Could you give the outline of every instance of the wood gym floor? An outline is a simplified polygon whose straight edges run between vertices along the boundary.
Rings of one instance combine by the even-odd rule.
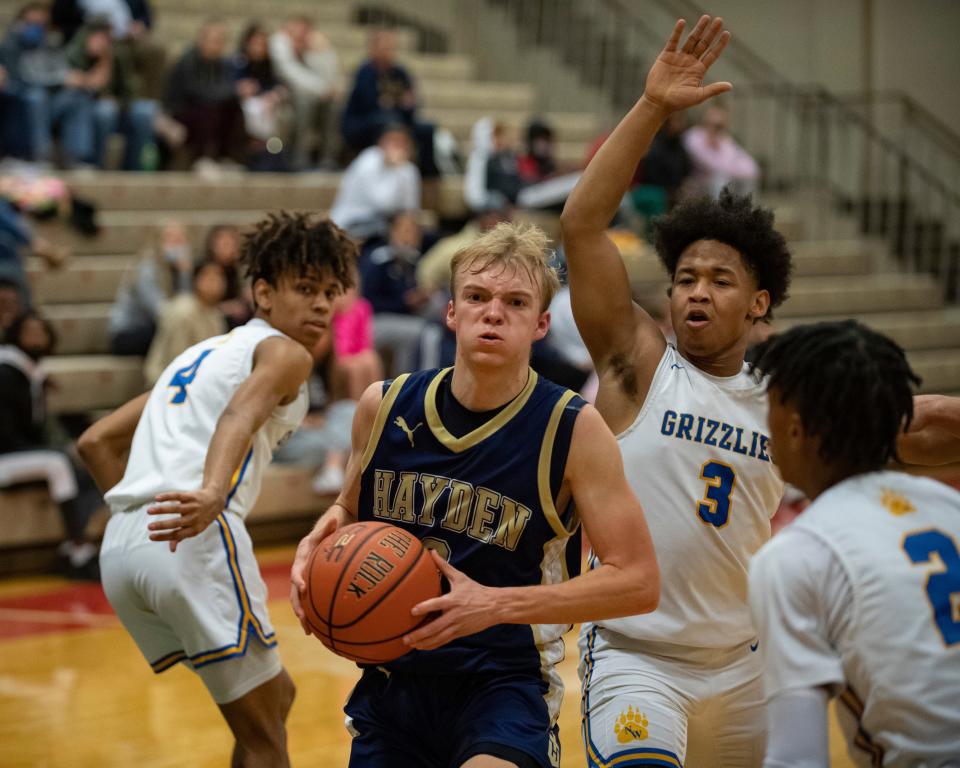
[[[228,765],[232,742],[226,726],[196,675],[181,666],[155,677],[111,611],[98,585],[79,584],[52,577],[0,581],[0,764],[3,768],[170,767],[222,768]],[[280,640],[281,655],[299,690],[289,723],[289,748],[294,767],[335,768],[346,765],[350,741],[344,728],[341,708],[357,677],[357,667],[325,650],[316,639],[304,636],[287,602],[288,576],[293,550],[287,547],[259,551],[261,567],[271,593],[270,613]],[[561,668],[568,688],[561,715],[562,768],[582,768],[584,761],[580,740],[575,634],[567,642],[568,656]],[[833,722],[830,745],[834,766],[851,766]]]

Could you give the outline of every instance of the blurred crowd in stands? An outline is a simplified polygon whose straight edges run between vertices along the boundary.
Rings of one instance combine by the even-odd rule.
[[[330,217],[362,244],[356,288],[337,299],[331,335],[314,352],[318,367],[310,383],[311,413],[301,430],[278,450],[276,461],[313,466],[317,494],[335,493],[342,483],[354,404],[369,383],[402,371],[452,364],[454,340],[444,321],[449,295],[450,261],[455,253],[501,221],[527,216],[558,239],[557,216],[580,171],[556,158],[556,128],[543,118],[532,118],[523,135],[493,114],[476,122],[469,147],[457,148],[450,133],[422,118],[416,82],[397,58],[397,34],[377,28],[368,35],[368,56],[345,89],[337,52],[308,16],[291,15],[275,28],[252,20],[233,44],[222,21],[208,20],[178,58],[152,36],[154,16],[148,0],[59,0],[27,3],[7,28],[0,49],[0,240],[0,488],[28,481],[44,481],[64,514],[69,539],[61,549],[69,573],[88,577],[95,564],[82,531],[99,499],[73,453],[68,430],[51,429],[44,402],[49,383],[39,362],[57,350],[54,328],[33,308],[23,259],[32,254],[56,270],[70,257],[65,248],[35,234],[32,218],[58,218],[84,235],[99,233],[92,205],[71,194],[54,169],[192,170],[214,181],[225,168],[258,171],[343,170]],[[247,322],[254,311],[250,289],[238,267],[243,232],[235,226],[212,226],[201,242],[183,221],[169,220],[150,232],[121,282],[109,315],[109,349],[113,355],[144,357],[144,386],[152,385],[169,362],[188,346]],[[671,116],[643,161],[614,226],[623,251],[644,251],[648,221],[691,194],[717,194],[726,184],[750,192],[759,177],[758,165],[731,137],[724,108],[711,106],[691,128],[684,113]],[[556,382],[591,395],[596,384],[589,355],[578,335],[566,288],[554,298],[551,333],[534,347],[533,367]],[[438,219],[434,184],[441,174],[462,174],[466,219]],[[664,297],[639,297],[671,336]],[[606,138],[600,135],[585,161]]]

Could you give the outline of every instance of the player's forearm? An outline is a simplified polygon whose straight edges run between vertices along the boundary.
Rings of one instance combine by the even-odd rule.
[[[203,487],[215,493],[225,501],[230,491],[234,473],[241,469],[247,453],[252,447],[253,437],[260,425],[256,415],[228,406],[221,415],[210,443],[204,468]]]
[[[601,232],[608,227],[631,183],[635,170],[667,115],[664,110],[641,98],[606,140],[588,165],[569,198],[561,218],[564,234],[567,238],[581,232]]]
[[[627,567],[604,564],[568,581],[556,584],[525,587],[510,587],[497,590],[497,623],[565,624],[649,613],[657,607],[660,591],[659,568],[652,557],[650,561]]]

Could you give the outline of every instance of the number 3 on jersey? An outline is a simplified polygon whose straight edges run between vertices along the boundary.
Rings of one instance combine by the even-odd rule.
[[[193,381],[202,362],[212,350],[209,349],[202,352],[193,363],[176,371],[168,386],[178,388],[174,394],[170,402],[173,404],[181,404],[185,402],[187,398],[187,388]]]
[[[736,482],[736,473],[732,467],[716,460],[705,462],[701,469],[700,478],[706,482],[705,497],[697,502],[698,515],[702,521],[715,527],[722,527],[728,523],[731,503],[731,498]]]
[[[951,537],[939,530],[932,529],[907,535],[903,542],[903,547],[913,564],[931,563],[932,555],[936,554],[944,566],[945,570],[929,572],[926,584],[926,592],[933,611],[933,617],[946,645],[950,646],[960,642],[960,554],[954,541]]]

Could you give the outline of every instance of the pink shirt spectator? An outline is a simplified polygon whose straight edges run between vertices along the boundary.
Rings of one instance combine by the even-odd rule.
[[[373,348],[373,312],[371,304],[363,298],[357,296],[347,308],[334,314],[332,323],[334,336],[333,340],[335,353],[338,358],[350,357]]]
[[[732,184],[737,192],[744,193],[753,191],[759,172],[755,160],[727,134],[716,135],[702,126],[696,126],[687,130],[683,136],[683,143],[693,165],[692,183],[698,191],[718,196],[721,189],[728,184]]]

